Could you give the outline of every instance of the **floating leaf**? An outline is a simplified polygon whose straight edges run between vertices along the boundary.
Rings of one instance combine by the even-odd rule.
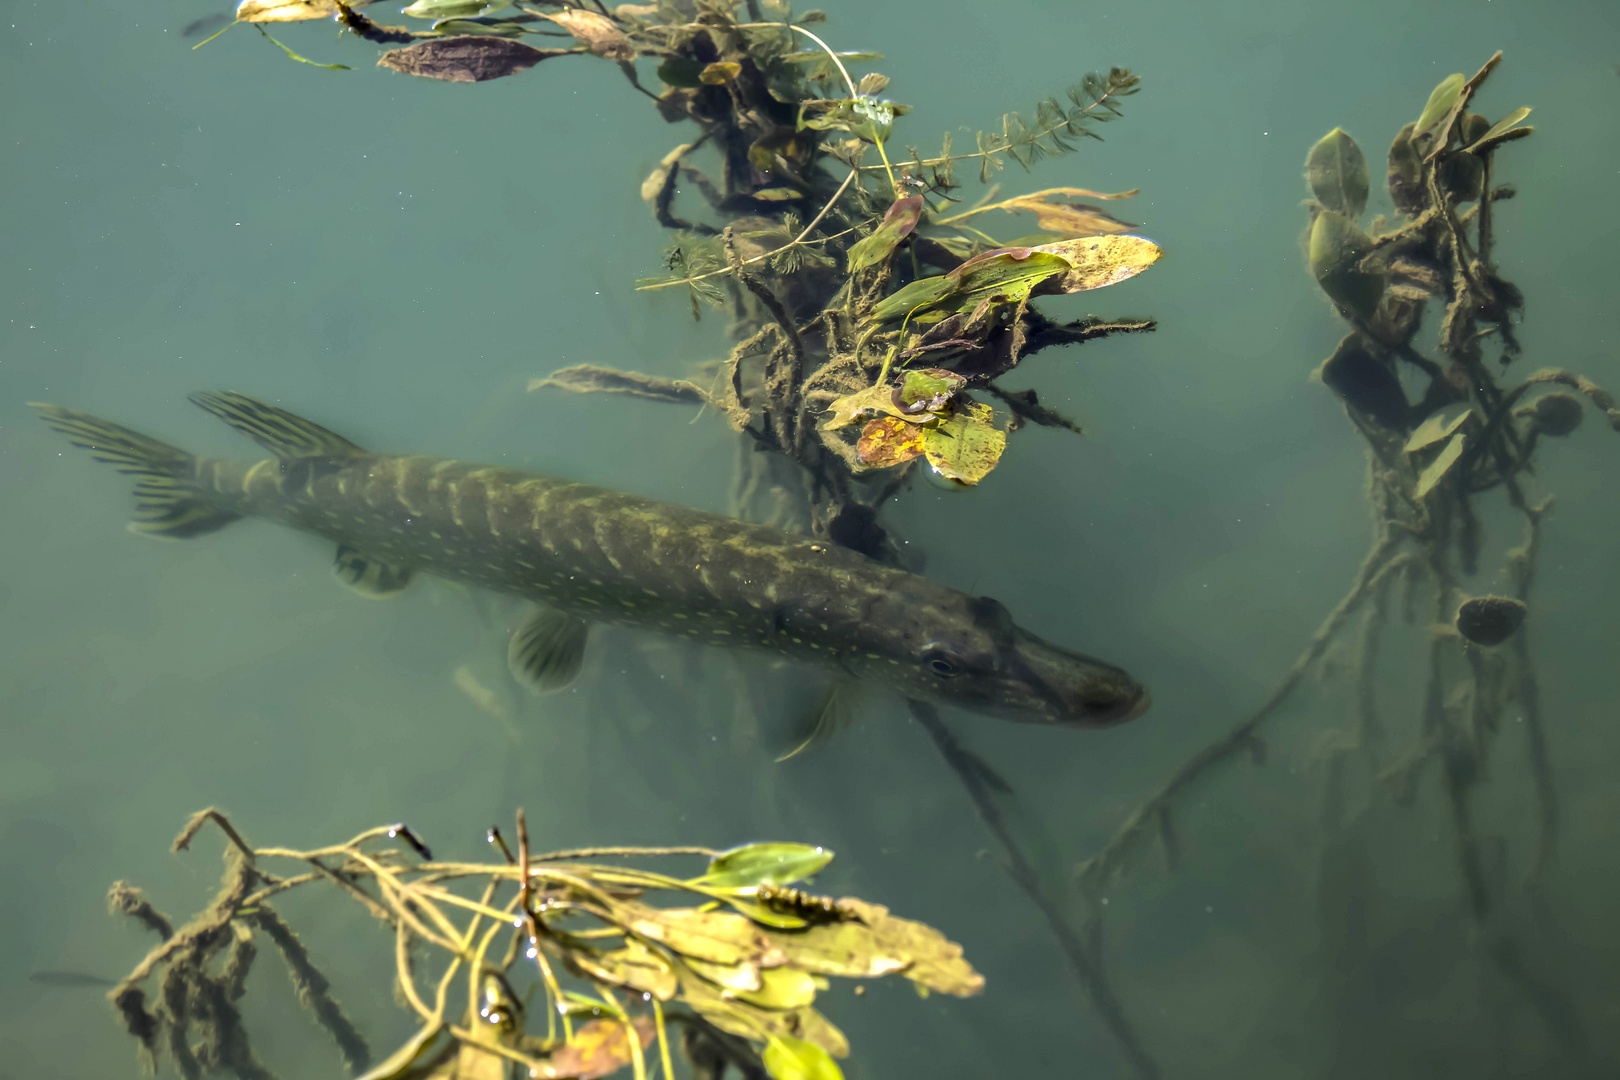
[[[772,842],[752,844],[732,849],[712,859],[707,872],[697,882],[709,887],[723,889],[751,888],[762,884],[785,886],[813,875],[826,866],[835,855],[823,848],[803,844]]]
[[[993,410],[987,405],[970,404],[965,407],[959,406],[953,414],[924,429],[923,446],[926,457],[937,473],[947,479],[969,486],[976,484],[995,467],[1006,447],[1006,433],[993,426]]]
[[[860,96],[830,102],[822,101],[808,101],[801,105],[797,122],[797,129],[832,130],[848,131],[871,143],[885,143],[891,132],[894,119],[910,107],[870,97]],[[820,110],[813,115],[808,115],[812,108]]]
[[[1339,305],[1366,317],[1370,317],[1385,288],[1384,276],[1359,270],[1360,261],[1371,249],[1371,240],[1348,218],[1332,211],[1324,211],[1318,214],[1310,235],[1309,260],[1313,274],[1324,292]]]
[[[869,421],[863,429],[856,446],[856,453],[862,463],[873,468],[888,468],[923,455],[926,429],[920,424],[896,416],[881,416]]]
[[[446,19],[433,24],[432,31],[447,36],[472,35],[483,35],[507,38],[518,38],[529,32],[524,24],[509,20]]]
[[[1461,95],[1466,79],[1464,73],[1458,72],[1448,76],[1434,88],[1416,123],[1415,134],[1424,134],[1445,116],[1457,102]]]
[[[924,207],[924,198],[919,194],[898,197],[888,209],[883,221],[873,233],[854,244],[848,252],[848,272],[852,274],[888,259],[896,245],[915,229]]]
[[[742,71],[740,63],[729,61],[707,63],[698,74],[699,83],[703,85],[722,85],[738,77]]]
[[[386,51],[377,60],[378,65],[409,75],[456,82],[478,82],[508,76],[523,71],[548,58],[567,54],[567,50],[541,50],[520,42],[497,37],[479,35],[452,37],[426,41],[401,49]]]
[[[435,20],[472,18],[509,7],[511,0],[416,0],[402,10],[401,14],[418,19]]]
[[[678,984],[673,969],[663,957],[633,938],[627,940],[624,948],[603,953],[592,954],[581,951],[572,954],[575,964],[589,976],[612,985],[624,987],[640,993],[650,993],[662,1001],[668,1001],[674,996]]]
[[[766,1009],[741,1000],[693,974],[689,969],[681,972],[682,1000],[721,1030],[745,1038],[763,1041],[775,1036],[793,1036],[818,1045],[834,1058],[847,1057],[849,1050],[847,1039],[840,1030],[810,1005],[788,1010]]]
[[[818,1046],[790,1036],[774,1036],[768,1041],[763,1057],[764,1068],[774,1080],[843,1080],[843,1074],[834,1061]]]
[[[549,13],[537,13],[568,31],[575,39],[586,45],[593,54],[617,61],[635,60],[636,50],[619,26],[609,17],[595,12],[574,8],[566,8],[560,11]]]
[[[761,969],[754,963],[726,964],[714,963],[687,956],[682,959],[687,968],[712,983],[729,991],[758,991],[763,985]]]
[[[763,1008],[786,1010],[808,1005],[814,1000],[817,990],[814,977],[809,973],[787,967],[779,967],[760,971],[760,985],[753,989],[740,989],[736,996],[740,1000]]]
[[[893,404],[893,388],[884,382],[836,399],[827,406],[832,415],[825,425],[828,430],[835,430],[849,425],[866,416],[876,413],[886,414],[904,419],[906,415]]]
[[[853,917],[843,922],[811,926],[794,934],[771,934],[772,939],[786,956],[789,966],[815,974],[864,978],[903,972],[906,977],[930,989],[958,996],[971,996],[982,991],[984,979],[962,958],[962,948],[924,924],[894,917],[884,907],[847,897],[838,901],[838,907]]]
[[[985,299],[1003,303],[1013,303],[1027,298],[1037,285],[1049,278],[1069,272],[1073,265],[1060,255],[1037,248],[1008,248],[986,252],[965,262],[945,276],[956,280],[957,288],[948,299],[951,310],[971,312]]]
[[[256,23],[304,21],[335,17],[339,11],[333,0],[242,0],[235,12],[236,21]],[[363,2],[350,4],[350,8],[361,8],[371,1],[363,0]]]
[[[1462,453],[1465,445],[1466,434],[1458,433],[1452,437],[1436,458],[1420,473],[1413,495],[1414,500],[1422,500],[1445,476],[1456,462]]]
[[[1306,177],[1315,199],[1328,209],[1355,221],[1365,209],[1369,191],[1369,175],[1367,163],[1358,145],[1343,129],[1336,127],[1313,146],[1307,157]]]
[[[871,317],[878,322],[904,317],[915,309],[929,306],[951,293],[955,287],[955,281],[942,275],[917,279],[874,305],[870,312]]]
[[[946,369],[929,368],[907,370],[900,385],[899,396],[902,406],[909,408],[920,406],[919,411],[937,412],[947,408],[953,395],[965,387],[967,381],[964,376]]]
[[[1162,257],[1163,249],[1145,238],[1132,235],[1110,235],[1085,237],[1037,246],[1034,250],[1057,254],[1069,261],[1071,269],[1062,276],[1045,282],[1037,291],[1041,293],[1071,293],[1101,288],[1126,280],[1143,272]]]
[[[599,1018],[588,1022],[575,1031],[573,1038],[528,1074],[538,1080],[598,1080],[628,1066],[632,1060],[632,1050],[627,1025],[616,1019]],[[654,1021],[648,1017],[637,1017],[634,1023],[636,1037],[643,1048],[649,1046],[655,1036]],[[509,1065],[502,1059],[503,1076]]]
[[[1531,109],[1527,107],[1520,107],[1488,129],[1486,133],[1466,148],[1472,153],[1482,153],[1493,149],[1501,143],[1529,135],[1535,129],[1531,127],[1516,127],[1530,114]]]
[[[631,932],[645,939],[662,945],[681,955],[722,964],[737,964],[745,962],[773,963],[781,961],[762,932],[753,922],[736,913],[685,908],[658,909],[628,903],[624,925]]]

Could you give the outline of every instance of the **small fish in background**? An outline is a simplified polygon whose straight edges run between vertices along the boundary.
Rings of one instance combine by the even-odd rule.
[[[203,16],[193,20],[181,28],[179,35],[184,40],[213,33],[235,20],[238,4],[233,0],[227,7],[225,11]]]
[[[453,674],[453,682],[477,707],[497,721],[510,741],[515,744],[521,741],[521,733],[514,722],[512,705],[502,694],[482,682],[468,664],[461,664]]]
[[[117,980],[87,973],[72,971],[47,970],[30,972],[27,977],[29,982],[46,986],[71,989],[110,988],[118,984]]]

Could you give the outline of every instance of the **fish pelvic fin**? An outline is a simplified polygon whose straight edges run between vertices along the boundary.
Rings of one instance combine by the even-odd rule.
[[[562,689],[575,678],[582,667],[590,625],[568,613],[545,606],[512,635],[509,642],[508,661],[511,673],[516,680],[537,694]]]
[[[358,594],[371,599],[387,599],[403,591],[414,580],[415,572],[412,568],[392,565],[365,554],[345,543],[337,548],[333,569],[334,577]]]
[[[195,456],[174,447],[91,415],[43,403],[29,403],[45,423],[67,437],[74,445],[89,451],[94,459],[111,465],[118,471],[135,477],[136,513],[128,528],[133,533],[158,539],[185,539],[212,532],[239,519],[239,513],[216,506],[205,489],[195,481]]]
[[[796,745],[775,759],[775,763],[781,763],[823,744],[853,727],[858,718],[861,699],[861,687],[854,682],[838,680],[830,683],[815,700],[813,707],[807,710],[795,732]]]
[[[245,395],[228,391],[194,393],[188,399],[283,460],[306,458],[342,459],[365,453],[362,448],[339,435],[299,416]]]

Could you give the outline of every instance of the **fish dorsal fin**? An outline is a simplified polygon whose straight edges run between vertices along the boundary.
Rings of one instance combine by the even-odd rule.
[[[191,401],[284,460],[310,457],[343,458],[365,453],[362,448],[331,431],[284,410],[239,393],[224,391],[190,394]]]
[[[515,679],[537,694],[560,689],[573,680],[582,667],[589,629],[588,623],[561,611],[547,607],[539,611],[512,635],[509,642],[508,661],[510,670]]]
[[[339,544],[333,568],[334,576],[358,594],[373,599],[387,599],[404,590],[413,580],[415,572],[412,568],[390,565],[365,554],[345,544]]]

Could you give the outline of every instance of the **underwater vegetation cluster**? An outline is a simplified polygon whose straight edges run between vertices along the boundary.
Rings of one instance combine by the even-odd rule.
[[[298,1000],[335,1044],[350,1074],[366,1080],[591,1080],[631,1068],[637,1080],[650,1076],[649,1056],[672,1078],[672,1027],[694,1076],[717,1080],[727,1072],[786,1080],[837,1080],[849,1043],[812,1004],[833,978],[867,979],[899,974],[924,990],[967,997],[982,990],[983,979],[939,932],[860,899],[814,896],[792,886],[830,863],[833,853],[803,844],[755,844],[723,852],[700,848],[601,848],[530,854],[525,816],[518,810],[515,854],[496,828],[488,836],[504,859],[494,864],[434,862],[429,848],[403,823],[366,830],[346,842],[308,851],[251,847],[224,814],[211,808],[195,815],[173,842],[180,852],[210,823],[227,838],[221,889],[207,908],[178,927],[131,885],[115,883],[108,904],[162,939],[109,994],[150,1073],[165,1056],[183,1078],[225,1070],[244,1080],[271,1080],[276,1074],[253,1047],[240,1005],[260,941],[268,939],[284,959]],[[392,939],[396,998],[416,1016],[420,1028],[407,1042],[378,1062],[299,938],[269,902],[313,885],[360,905]],[[598,861],[605,858],[664,859],[695,854],[709,859],[705,873],[687,878]],[[539,992],[546,1035],[529,1033],[526,1005]],[[304,868],[291,874],[273,873],[265,864],[290,862]],[[653,903],[654,898],[686,900],[687,906]]]

